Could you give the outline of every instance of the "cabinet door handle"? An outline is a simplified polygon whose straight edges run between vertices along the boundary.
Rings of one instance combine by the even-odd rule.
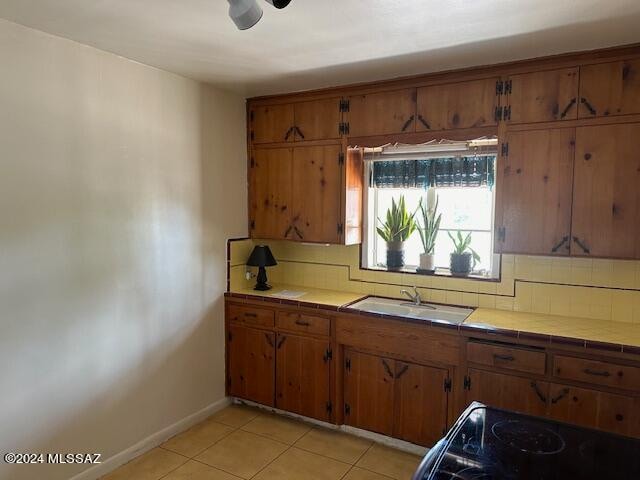
[[[298,318],[295,322],[296,325],[305,326],[309,326],[311,325],[310,322],[299,319]]]
[[[381,360],[384,368],[387,374],[390,378],[394,378],[394,376],[390,368],[390,367],[386,361],[386,360],[383,359]]]
[[[603,371],[593,370],[589,368],[587,368],[582,371],[586,374],[594,376],[607,377],[611,375],[608,371]]]
[[[411,115],[408,120],[407,120],[403,126],[401,131],[404,132],[411,124],[414,120],[414,115]]]
[[[576,236],[574,236],[573,239],[574,242],[582,249],[584,253],[589,254],[590,254],[590,249]]]
[[[551,401],[551,403],[555,404],[559,402],[561,400],[568,394],[569,394],[570,390],[569,388],[564,388],[557,396],[552,398]]]
[[[284,235],[285,239],[288,236],[293,228],[293,227],[294,226],[290,225],[285,232]]]
[[[422,115],[418,115],[418,119],[422,124],[425,128],[430,130],[431,129],[430,124],[426,121]]]
[[[590,114],[594,115],[598,114],[597,113],[594,107],[590,104],[586,98],[582,97],[581,98],[581,102],[588,110]]]
[[[303,138],[304,141],[305,137],[301,131],[299,127],[295,126],[294,128],[297,133],[301,138],[302,140]]]
[[[286,141],[288,140],[290,136],[294,131],[294,128],[296,128],[292,126],[286,133],[284,139]]]
[[[540,389],[537,383],[538,382],[532,381],[530,385],[534,390],[536,394],[543,403],[545,403],[548,401],[547,400],[543,393]]]
[[[514,361],[515,359],[515,357],[511,355],[505,355],[495,354],[493,355],[494,359],[504,361]]]
[[[287,337],[285,336],[280,336],[278,342],[276,346],[277,349],[280,349],[285,341]]]
[[[268,344],[272,347],[274,346],[273,340],[271,334],[265,333],[265,337]]]
[[[564,236],[559,243],[554,246],[551,250],[552,253],[554,253],[558,251],[569,239],[569,236]]]
[[[561,114],[560,117],[562,120],[567,115],[570,110],[576,103],[576,99],[574,96],[565,108]]]
[[[408,364],[404,364],[402,368],[400,370],[396,375],[395,378],[398,379],[408,371],[409,367],[409,365]]]
[[[301,232],[297,227],[298,226],[295,226],[293,227],[296,234],[301,240],[304,239],[304,238]]]

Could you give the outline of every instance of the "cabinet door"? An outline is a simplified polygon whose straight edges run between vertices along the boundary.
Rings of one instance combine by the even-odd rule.
[[[342,168],[340,161],[341,146],[334,146],[296,147],[293,154],[292,207],[292,213],[293,231],[290,238],[301,241],[328,243],[339,243],[338,224],[340,220],[340,213],[342,176]]]
[[[296,141],[322,140],[329,139],[336,139],[340,138],[339,126],[342,116],[340,109],[340,98],[332,98],[327,99],[298,103],[295,104],[294,109],[295,113]]]
[[[571,214],[575,129],[552,129],[510,133],[506,138],[508,145],[508,154],[500,157],[498,169],[499,206],[502,218],[497,220],[496,224],[503,227],[502,235],[497,236],[496,251],[507,253],[558,255],[568,255],[570,246]]]
[[[640,59],[583,66],[580,70],[580,95],[579,118],[588,118],[600,116],[635,114],[640,113]]]
[[[448,396],[445,390],[445,382],[448,377],[448,371],[445,369],[423,366],[396,361],[395,378],[395,410],[393,432],[393,436],[414,443],[427,446],[432,446],[446,433]]]
[[[542,122],[549,121],[577,119],[578,75],[578,67],[514,75],[508,78],[511,82],[508,97],[508,108],[507,121],[512,124]]]
[[[538,416],[545,416],[549,387],[548,383],[528,378],[496,373],[473,369],[469,369],[470,388],[467,393],[467,404],[476,401],[495,407]]]
[[[252,155],[251,180],[251,203],[250,208],[251,230],[251,237],[256,238],[274,239],[291,238],[291,214],[292,148],[278,148],[276,149],[256,149]]]
[[[393,399],[394,393],[394,361],[381,357],[350,351],[346,351],[345,356],[344,394],[345,402],[345,423],[352,426],[392,436],[393,431],[394,409]]]
[[[491,78],[465,82],[424,87],[417,90],[417,114],[416,131],[422,131],[480,127],[497,125],[495,113],[499,98],[496,92],[496,83],[499,78]]]
[[[640,258],[640,166],[640,123],[602,126],[578,127],[576,134],[576,156],[574,178],[572,232],[572,255],[591,255],[595,257],[607,257],[635,259]]]
[[[636,400],[631,397],[571,386],[551,383],[550,396],[549,415],[556,420],[630,436],[638,435],[635,405]]]
[[[416,89],[406,89],[396,91],[376,93],[349,97],[350,106],[348,115],[349,123],[349,136],[355,137],[364,136],[382,135],[415,131]]]
[[[278,334],[277,340],[276,361],[277,368],[276,379],[276,407],[282,409],[322,420],[329,421],[331,417],[331,410],[328,406],[330,401],[330,360],[327,354],[329,347],[328,341],[286,334]]]
[[[229,391],[231,395],[253,401],[270,406],[274,406],[275,368],[275,333],[236,325],[229,326],[228,347],[229,365],[228,380]]]
[[[294,142],[294,133],[293,129],[294,123],[294,108],[292,104],[287,104],[283,105],[277,105],[253,107],[250,114],[251,139],[254,144],[269,143],[290,142]]]

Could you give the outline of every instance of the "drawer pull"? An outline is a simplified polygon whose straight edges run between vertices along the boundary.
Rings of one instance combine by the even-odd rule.
[[[537,382],[533,381],[531,382],[531,386],[534,390],[536,394],[543,403],[546,403],[547,399],[539,388],[537,384]]]
[[[551,402],[554,404],[558,403],[561,400],[568,394],[569,394],[570,390],[569,388],[564,388],[557,396],[551,399]]]
[[[593,370],[589,368],[587,368],[582,371],[586,374],[594,376],[607,377],[611,375],[608,371],[603,371]]]
[[[382,359],[381,361],[386,372],[389,377],[394,378],[394,376],[386,360]]]
[[[244,316],[247,317],[253,318],[257,318],[257,314],[253,313],[244,313]]]
[[[310,322],[299,319],[298,318],[295,322],[296,325],[303,326],[307,327],[311,325]]]
[[[516,358],[511,355],[507,355],[495,354],[493,355],[494,359],[504,361],[514,361],[515,359]]]

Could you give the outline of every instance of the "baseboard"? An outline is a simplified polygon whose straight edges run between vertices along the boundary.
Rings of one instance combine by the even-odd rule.
[[[218,411],[231,404],[231,398],[225,397],[163,429],[149,436],[126,449],[104,460],[103,463],[95,465],[88,469],[72,477],[70,480],[95,480],[103,476],[136,457],[154,448],[173,436],[184,431]]]

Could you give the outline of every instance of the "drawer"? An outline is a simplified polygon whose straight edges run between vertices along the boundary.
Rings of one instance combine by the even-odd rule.
[[[545,375],[546,355],[544,352],[529,350],[518,348],[512,348],[508,346],[492,344],[469,342],[467,345],[467,356],[468,362],[501,368],[536,374]]]
[[[640,390],[640,368],[636,367],[615,364],[603,361],[557,355],[555,355],[553,365],[553,376],[560,378],[630,390]]]
[[[294,312],[279,312],[277,319],[277,326],[279,329],[325,336],[330,336],[330,319],[325,317]]]
[[[248,325],[266,327],[274,327],[274,312],[271,310],[253,307],[254,306],[246,306],[231,304],[228,307],[229,320],[233,322],[240,322]]]

